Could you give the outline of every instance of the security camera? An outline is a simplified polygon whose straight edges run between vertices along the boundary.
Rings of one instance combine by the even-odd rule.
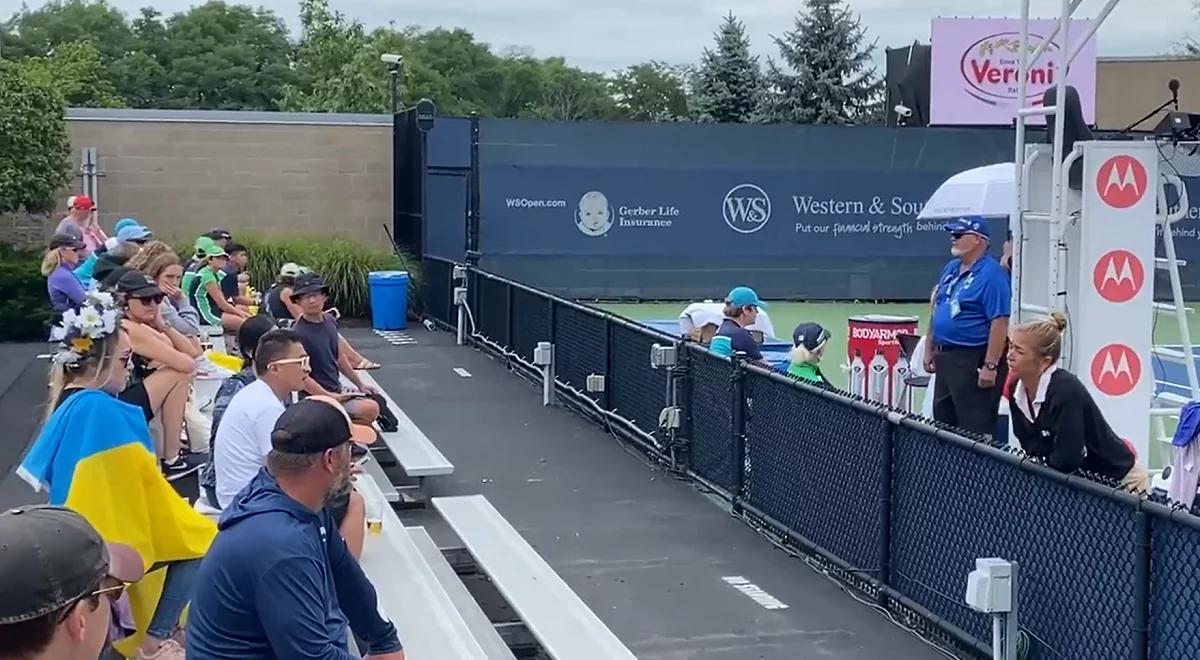
[[[894,107],[894,111],[898,117],[907,118],[911,117],[913,113],[911,109],[906,106],[902,104],[898,104]]]
[[[403,63],[403,56],[398,54],[385,53],[380,56],[381,61],[387,64],[397,65]]]

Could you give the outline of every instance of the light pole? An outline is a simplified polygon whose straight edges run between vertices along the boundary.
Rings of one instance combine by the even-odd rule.
[[[402,55],[386,53],[381,55],[380,60],[388,65],[390,84],[390,108],[393,115],[397,114],[398,106],[398,86],[399,78],[401,74],[404,60]]]

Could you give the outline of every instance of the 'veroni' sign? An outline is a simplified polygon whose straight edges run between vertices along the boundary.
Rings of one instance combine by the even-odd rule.
[[[932,125],[1011,125],[1017,111],[1020,55],[1020,21],[1015,19],[971,18],[934,18],[931,33],[931,88],[930,111]],[[1080,43],[1092,24],[1092,20],[1071,20],[1066,41],[1056,34],[1027,75],[1027,105],[1038,105],[1043,92],[1055,85],[1064,72],[1059,70],[1058,60],[1064,44],[1070,43],[1067,54]],[[1065,74],[1067,83],[1075,87],[1079,93],[1085,121],[1095,123],[1096,37],[1092,36],[1083,46]],[[1029,26],[1029,55],[1050,35],[1057,23],[1053,20],[1031,20]],[[1045,118],[1034,117],[1030,123],[1043,123]]]
[[[761,255],[929,256],[946,254],[949,246],[942,221],[917,221],[923,202],[952,172],[939,173],[771,171],[741,172],[550,167],[491,167],[481,170],[482,241],[489,254],[696,256]]]

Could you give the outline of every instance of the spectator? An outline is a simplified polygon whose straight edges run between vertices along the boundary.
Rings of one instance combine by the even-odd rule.
[[[133,351],[128,334],[121,329],[118,310],[110,294],[91,293],[79,313],[68,312],[53,335],[61,344],[53,356],[46,421],[16,472],[37,489],[47,491],[49,505],[69,505],[96,527],[105,541],[130,544],[141,556],[147,567],[163,567],[129,590],[129,601],[137,633],[116,646],[126,656],[175,660],[183,657],[181,646],[170,638],[189,599],[194,572],[217,531],[211,521],[194,511],[162,475],[143,411],[116,398],[127,379]]]
[[[200,349],[200,328],[199,315],[183,292],[181,286],[183,271],[176,254],[165,243],[153,242],[143,247],[142,252],[129,262],[131,266],[146,273],[163,293],[164,299],[160,306],[160,315],[168,325],[194,342],[196,349]]]
[[[268,313],[283,327],[291,327],[302,314],[300,307],[292,298],[293,287],[297,276],[312,272],[308,268],[287,262],[282,268],[276,284],[266,294],[264,301]],[[339,332],[339,351],[347,355],[356,370],[373,370],[378,369],[382,366],[366,358],[356,351],[348,341]]]
[[[241,324],[250,316],[248,312],[235,306],[226,299],[222,293],[220,283],[225,274],[223,270],[229,259],[224,249],[210,239],[201,238],[198,242],[198,253],[202,254],[202,258],[197,262],[197,269],[192,277],[184,276],[184,290],[189,296],[192,304],[198,311],[203,325],[223,327],[226,332],[236,333]]]
[[[153,237],[152,232],[147,228],[135,222],[134,223],[123,225],[116,233],[117,242],[132,243],[142,246],[149,242]]]
[[[748,359],[761,362],[764,358],[757,343],[747,328],[756,321],[759,308],[766,308],[766,303],[760,300],[753,289],[746,287],[736,287],[727,295],[723,312],[724,319],[716,334],[711,341],[710,351],[718,355],[727,357],[737,353],[744,353]]]
[[[965,217],[946,223],[945,228],[952,236],[951,252],[954,257],[944,268],[939,278],[924,359],[924,370],[936,375],[933,393],[933,419],[979,434],[992,436],[995,431],[1000,397],[1007,372],[1007,365],[1003,359],[1011,307],[1011,289],[1007,272],[988,252],[990,238],[985,220],[975,217]]]
[[[233,238],[229,230],[221,228],[214,228],[204,235],[213,240],[217,245],[228,251],[228,248],[233,239]]]
[[[164,295],[149,277],[140,271],[130,270],[118,281],[116,289],[124,301],[125,316],[121,325],[128,334],[132,349],[129,384],[121,394],[122,400],[140,406],[146,414],[147,422],[157,418],[162,428],[161,444],[158,448],[164,474],[171,480],[193,473],[204,463],[205,456],[191,454],[183,449],[181,443],[187,401],[194,374],[196,359],[201,353],[198,343],[190,340],[165,322],[159,312]]]
[[[362,396],[362,393],[377,394],[374,388],[366,386],[354,369],[349,357],[340,347],[340,336],[335,318],[325,311],[328,299],[325,284],[318,273],[309,273],[297,278],[291,298],[300,305],[302,314],[296,321],[295,330],[301,337],[312,366],[312,373],[306,385],[306,393],[330,396],[343,403],[353,419],[360,424],[371,425],[379,415],[379,405],[371,398]],[[347,378],[356,390],[349,390],[341,385],[339,373]]]
[[[227,263],[222,269],[224,275],[220,280],[220,290],[225,299],[234,305],[247,310],[255,302],[244,296],[239,281],[239,276],[247,269],[249,257],[247,248],[242,244],[230,241],[225,249],[228,255]]]
[[[106,242],[107,237],[101,229],[95,219],[95,205],[87,195],[78,195],[68,200],[68,214],[60,222],[53,233],[69,235],[84,243],[85,247],[80,250],[81,259],[85,259]]]
[[[72,270],[79,261],[79,253],[84,247],[83,242],[69,234],[56,234],[51,240],[49,248],[42,261],[41,272],[47,279],[47,289],[51,307],[56,312],[60,314],[70,309],[77,309],[84,301],[86,292]]]
[[[340,534],[323,533],[335,525],[326,504],[351,489],[351,442],[375,437],[371,429],[354,425],[340,405],[326,397],[311,397],[289,407],[276,421],[265,466],[222,515],[219,534],[198,576],[198,585],[189,619],[187,644],[188,660],[232,660],[278,658],[349,659],[347,624],[366,645],[369,659],[400,660],[404,655],[393,625],[380,617],[375,591]]]
[[[1145,467],[1139,464],[1132,448],[1113,431],[1089,392],[1074,374],[1057,367],[1061,352],[1063,332],[1067,323],[1065,316],[1055,312],[1050,318],[1026,322],[1012,329],[1007,359],[1008,367],[1014,375],[1010,411],[1013,431],[1023,450],[1032,456],[1044,458],[1050,467],[1066,474],[1081,470],[1115,479],[1123,487],[1136,492],[1145,492],[1149,487],[1149,476]]]
[[[93,272],[98,259],[103,253],[116,247],[120,242],[116,236],[120,234],[122,230],[128,227],[141,226],[135,219],[126,217],[116,222],[114,229],[114,237],[109,238],[81,263],[75,270],[75,274],[84,286],[90,286],[93,281]]]
[[[96,529],[79,514],[67,508],[47,506],[26,506],[0,513],[0,578],[5,596],[0,606],[0,657],[34,660],[95,660],[101,656],[119,622],[113,618],[126,585],[138,582],[143,576],[142,560],[135,550],[123,544],[105,543]]]
[[[724,303],[700,302],[689,304],[679,316],[680,336],[707,345],[724,319],[723,313]],[[767,312],[763,309],[759,309],[755,322],[746,327],[760,344],[761,338],[776,337],[772,323]]]
[[[141,248],[140,244],[129,242],[118,242],[114,247],[105,251],[97,257],[92,270],[92,282],[101,282],[107,279],[114,269],[123,266],[140,252]]]
[[[793,331],[793,348],[790,354],[790,364],[787,372],[797,378],[815,385],[832,386],[820,370],[819,363],[823,356],[826,345],[831,335],[825,328],[814,322],[799,324]]]
[[[243,369],[223,381],[213,401],[210,446],[215,442],[216,435],[225,412],[234,396],[257,378],[254,363],[254,354],[261,337],[274,329],[274,325],[267,317],[260,315],[247,320],[238,331],[237,343],[243,358]],[[201,487],[214,489],[210,504],[215,508],[220,508],[215,496],[215,467],[210,461],[201,480]]]

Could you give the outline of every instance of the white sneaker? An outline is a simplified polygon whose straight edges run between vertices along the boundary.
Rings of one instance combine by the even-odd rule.
[[[166,639],[153,654],[148,655],[139,649],[136,655],[137,660],[185,660],[185,649],[177,642],[173,639]]]

